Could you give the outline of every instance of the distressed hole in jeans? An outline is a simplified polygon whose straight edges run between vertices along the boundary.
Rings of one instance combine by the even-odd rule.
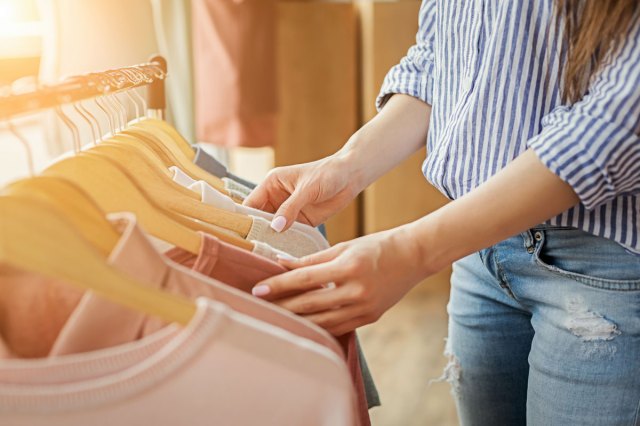
[[[621,333],[617,325],[612,321],[606,318],[601,314],[588,309],[583,299],[579,298],[571,298],[567,304],[567,310],[569,314],[566,325],[570,332],[574,335],[581,338],[583,342],[589,342],[608,341],[612,340]]]
[[[442,375],[436,379],[431,380],[429,384],[440,382],[445,382],[449,383],[451,387],[451,391],[454,396],[458,395],[460,387],[462,369],[459,360],[453,353],[450,346],[449,340],[445,338],[445,348],[444,355],[448,358],[448,362],[444,368]]]

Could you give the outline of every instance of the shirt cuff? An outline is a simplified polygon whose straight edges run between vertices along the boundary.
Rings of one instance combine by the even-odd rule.
[[[590,210],[628,191],[629,167],[620,162],[621,154],[640,142],[633,132],[617,124],[604,119],[580,115],[571,117],[571,121],[565,120],[570,111],[565,107],[544,118],[550,125],[544,128],[540,134],[528,140],[527,146],[533,150],[544,165],[573,189],[586,209]]]
[[[379,112],[382,109],[390,97],[394,94],[404,94],[412,96],[419,99],[428,104],[432,105],[433,90],[434,82],[432,75],[426,71],[422,72],[409,72],[397,69],[402,65],[398,65],[389,71],[384,80],[376,101],[376,107]]]

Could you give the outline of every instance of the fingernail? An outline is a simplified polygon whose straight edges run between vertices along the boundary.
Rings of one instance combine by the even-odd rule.
[[[286,253],[281,253],[283,254],[276,254],[276,258],[279,260],[290,261],[296,261],[299,259]]]
[[[270,287],[266,285],[258,285],[252,289],[252,293],[254,296],[261,297],[266,295],[270,293]]]
[[[277,232],[281,232],[284,228],[286,224],[287,220],[284,216],[277,216],[277,217],[273,219],[270,225],[273,230]]]

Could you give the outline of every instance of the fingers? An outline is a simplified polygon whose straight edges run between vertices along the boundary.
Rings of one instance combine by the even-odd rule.
[[[336,287],[334,288],[323,288],[310,291],[290,297],[273,301],[281,307],[299,315],[304,315],[315,314],[320,312],[331,311],[343,306],[352,304],[357,301],[349,287]]]
[[[332,266],[332,262],[309,266],[294,270],[272,277],[257,284],[252,290],[253,295],[269,300],[272,300],[284,297],[290,294],[295,294],[317,289],[324,286],[328,283],[339,281],[344,277],[339,268]]]
[[[304,267],[328,262],[336,258],[342,251],[338,245],[333,247],[310,255],[298,258],[288,257],[277,255],[279,262],[288,269],[298,269]]]
[[[288,229],[296,220],[301,210],[309,202],[304,190],[296,189],[280,206],[274,216],[274,218],[271,223],[271,227],[277,232],[282,232]]]
[[[349,332],[354,331],[358,328],[372,322],[367,320],[367,317],[357,317],[351,320],[341,323],[335,326],[326,328],[329,333],[335,336],[341,336]]]
[[[340,336],[354,330],[363,325],[370,323],[369,316],[363,313],[364,309],[359,305],[352,305],[333,310],[308,315],[304,315],[304,318],[311,321],[317,325],[325,329],[334,336]]]

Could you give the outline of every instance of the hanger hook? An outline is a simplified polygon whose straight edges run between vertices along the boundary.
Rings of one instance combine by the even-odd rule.
[[[95,130],[92,122],[88,117],[78,106],[79,102],[71,105],[78,114],[89,126],[91,131],[92,137],[92,142],[95,147],[96,143],[97,139]]]
[[[150,83],[152,80],[139,68],[134,66],[130,68],[130,71],[137,75],[139,78],[138,82],[141,83],[145,82],[146,83]],[[140,102],[142,106],[142,117],[146,117],[148,109],[147,101],[138,93],[140,92],[136,89],[132,89],[132,93]]]
[[[120,124],[120,131],[122,131],[126,128],[127,124],[127,116],[126,108],[119,99],[117,93],[112,93],[109,97],[111,102],[114,107],[114,110],[118,117]]]
[[[110,114],[107,110],[107,108],[100,102],[104,102],[104,99],[101,97],[95,97],[94,101],[100,110],[102,110],[107,117],[111,134],[111,136],[115,136],[115,131],[114,124],[113,120]]]
[[[114,122],[114,132],[112,136],[115,136],[116,133],[120,132],[121,128],[121,118],[113,101],[112,97],[112,93],[105,93],[102,100]]]
[[[28,142],[18,131],[10,120],[7,120],[6,124],[8,129],[18,140],[24,148],[26,155],[29,174],[30,178],[35,176],[35,170],[32,151],[31,150]]]
[[[133,105],[135,112],[135,119],[137,122],[140,118],[140,109],[135,99],[131,94],[131,91],[135,89],[133,87],[130,89],[125,91],[126,95]],[[128,69],[122,69],[122,73],[126,76],[127,80],[133,85],[137,85],[138,81],[134,79],[134,78]]]
[[[115,128],[116,132],[120,132],[124,129],[124,125],[122,122],[122,117],[118,106],[115,102],[113,98],[113,91],[109,90],[109,93],[105,93],[104,100],[109,107],[113,115],[115,124]],[[120,84],[108,73],[104,73],[101,77],[109,83],[109,88],[113,88],[117,90]]]
[[[63,110],[61,105],[58,105],[55,109],[56,113],[63,122],[71,132],[72,134],[74,145],[74,150],[76,154],[80,152],[81,146],[79,132],[77,127],[68,116],[66,116]]]
[[[88,117],[92,119],[92,123],[96,125],[95,126],[97,130],[97,137],[96,139],[94,134],[94,146],[96,141],[102,142],[103,140],[103,134],[98,118],[89,111],[82,103],[82,101],[77,102],[77,107]]]

